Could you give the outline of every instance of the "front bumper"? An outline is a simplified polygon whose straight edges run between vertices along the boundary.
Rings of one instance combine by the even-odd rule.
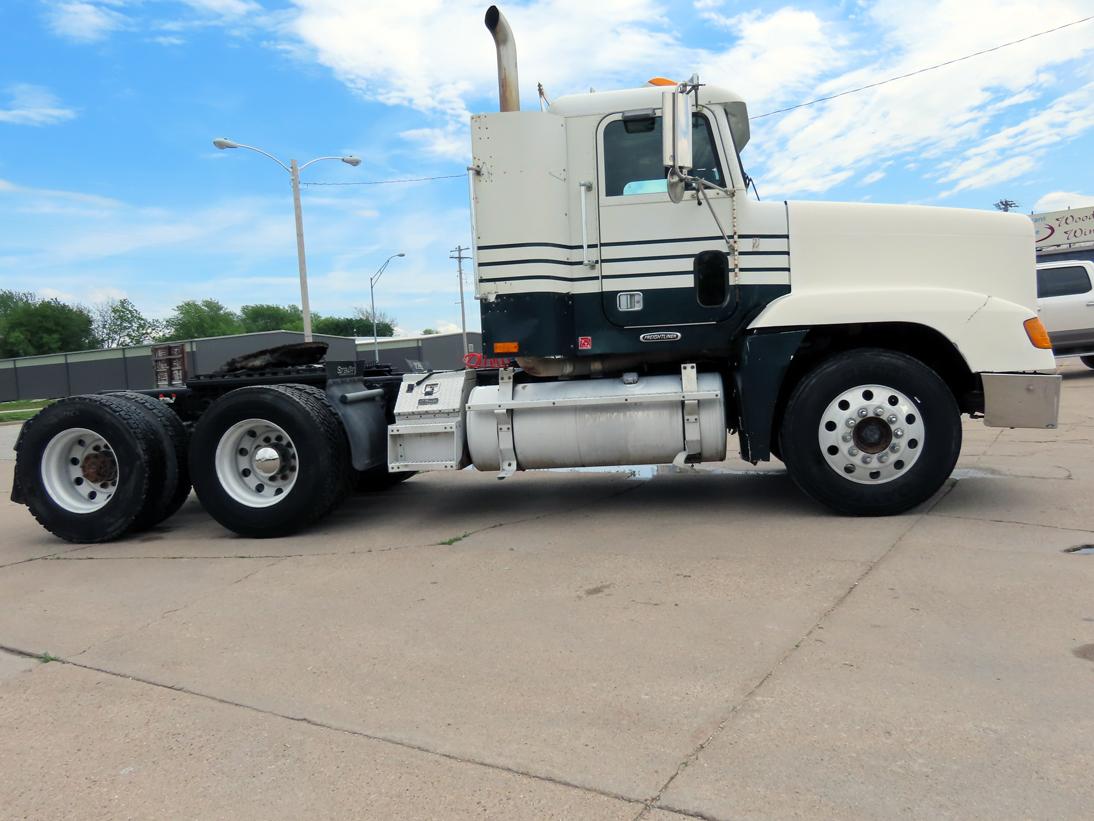
[[[1053,429],[1057,427],[1062,377],[1057,374],[1019,373],[982,373],[985,404],[985,425],[990,427],[1033,428]]]

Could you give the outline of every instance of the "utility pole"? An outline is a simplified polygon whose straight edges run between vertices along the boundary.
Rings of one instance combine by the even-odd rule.
[[[460,299],[461,315],[462,339],[464,355],[469,352],[468,347],[466,321],[464,293],[464,284],[462,268],[462,263],[464,259],[470,259],[470,257],[464,256],[464,251],[471,250],[460,245],[455,249],[450,252],[450,258],[457,260],[458,266],[458,278]]]

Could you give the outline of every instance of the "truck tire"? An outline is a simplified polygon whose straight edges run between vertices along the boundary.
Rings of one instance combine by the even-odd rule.
[[[134,530],[152,527],[171,517],[182,505],[189,496],[191,489],[188,464],[188,437],[185,427],[175,412],[165,403],[148,395],[129,391],[108,394],[131,402],[146,414],[165,450],[166,477],[159,489],[151,494],[146,509],[134,525]]]
[[[910,356],[882,349],[862,349],[838,354],[820,364],[796,386],[787,405],[779,437],[782,457],[794,482],[809,496],[841,514],[873,516],[899,514],[929,499],[950,475],[959,456],[962,437],[959,408],[950,389],[934,371]]]
[[[84,395],[63,399],[45,408],[25,423],[17,445],[16,479],[22,498],[35,518],[47,531],[65,540],[78,543],[97,543],[116,539],[131,529],[145,509],[159,477],[165,476],[164,451],[144,413],[127,401],[104,395]]]
[[[354,487],[357,492],[380,492],[390,489],[415,475],[416,471],[389,472],[385,464],[381,466],[362,471],[356,471],[354,482]]]
[[[331,510],[345,493],[349,454],[344,432],[329,406],[310,393],[291,386],[275,385],[238,388],[215,401],[199,420],[191,437],[189,455],[190,473],[197,496],[213,518],[228,529],[247,537],[266,538],[288,535],[312,523]]]
[[[1080,361],[1089,368],[1094,369],[1094,355],[1080,357]]]
[[[320,416],[329,436],[340,443],[345,456],[342,462],[342,475],[337,493],[331,498],[328,509],[322,515],[336,508],[348,495],[352,491],[355,472],[352,465],[352,456],[347,436],[341,419],[324,390],[314,386],[294,383],[282,386],[315,401],[326,409]]]

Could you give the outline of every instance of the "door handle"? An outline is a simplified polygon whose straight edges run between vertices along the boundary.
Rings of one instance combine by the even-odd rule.
[[[1094,307],[1094,301],[1090,301],[1086,302],[1086,304],[1087,307]]]
[[[587,195],[593,188],[592,182],[587,181],[583,181],[578,183],[581,190],[580,199],[582,240],[583,265],[589,268],[595,268],[598,261],[590,259],[588,244],[587,211]]]

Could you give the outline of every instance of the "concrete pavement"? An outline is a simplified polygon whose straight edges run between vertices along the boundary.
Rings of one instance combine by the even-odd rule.
[[[67,817],[670,818],[807,817],[1087,817],[1093,804],[1094,556],[1063,552],[1094,540],[1094,371],[1066,364],[1060,431],[998,431],[970,421],[956,478],[924,508],[890,519],[844,519],[827,514],[800,495],[777,465],[760,471],[736,460],[703,473],[636,479],[613,473],[529,473],[501,482],[486,475],[422,475],[381,496],[356,498],[308,533],[272,542],[237,539],[207,518],[193,499],[164,527],[124,542],[84,548],[56,541],[7,499],[12,462],[0,461],[0,645],[14,652],[0,653],[0,817]],[[60,658],[44,664],[17,653]]]

